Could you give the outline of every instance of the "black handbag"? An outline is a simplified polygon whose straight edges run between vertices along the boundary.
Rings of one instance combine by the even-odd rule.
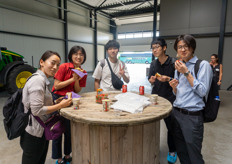
[[[112,84],[115,89],[120,90],[121,89],[123,84],[124,84],[122,80],[119,78],[118,77],[112,70],[112,69],[108,60],[107,58],[106,60],[107,62],[111,72]]]

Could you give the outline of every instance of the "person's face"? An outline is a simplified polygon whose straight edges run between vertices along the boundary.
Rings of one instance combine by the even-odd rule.
[[[162,54],[163,55],[166,50],[167,47],[165,45],[163,48],[158,44],[153,44],[151,48],[152,50],[152,52],[154,56],[159,58]]]
[[[110,47],[107,51],[108,54],[110,58],[117,58],[117,56],[119,49],[115,47]]]
[[[84,55],[80,49],[79,51],[78,51],[74,54],[72,54],[72,61],[74,65],[79,66],[83,63],[84,59]]]
[[[41,66],[40,70],[44,72],[44,74],[48,77],[53,77],[57,71],[59,67],[60,63],[60,58],[56,55],[55,54],[51,56],[46,60],[45,61],[41,60],[40,61],[40,66]]]
[[[177,47],[177,53],[180,55],[181,59],[185,61],[186,62],[190,60],[193,56],[193,50],[190,46],[189,48],[188,45],[182,40],[178,42]]]
[[[216,63],[216,59],[215,56],[211,56],[211,61],[212,63]]]

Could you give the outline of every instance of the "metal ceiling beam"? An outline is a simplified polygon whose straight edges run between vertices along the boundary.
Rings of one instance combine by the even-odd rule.
[[[137,14],[152,13],[153,13],[154,9],[154,7],[150,8],[139,9],[128,11],[123,12],[111,13],[112,17],[117,17],[128,16]],[[160,8],[158,5],[157,7],[157,12],[161,11],[160,10]]]
[[[96,9],[100,8],[107,0],[104,0],[100,5],[96,7]]]
[[[68,0],[71,2],[72,2],[77,5],[78,2],[79,4],[84,5],[81,7],[84,7],[89,10],[95,10],[95,7],[88,4],[80,0],[72,0],[74,1]],[[110,18],[113,17],[111,15],[103,11],[99,11],[97,12],[103,16]]]
[[[117,4],[110,5],[106,6],[100,7],[96,10],[101,10],[113,8],[117,7],[121,7],[123,5],[119,3]],[[153,1],[151,0],[138,0],[134,1],[125,2],[122,4],[127,5],[138,4],[139,3]]]
[[[81,0],[72,0],[79,3],[83,5],[89,9],[92,10],[94,10],[95,7],[90,5],[86,3]]]

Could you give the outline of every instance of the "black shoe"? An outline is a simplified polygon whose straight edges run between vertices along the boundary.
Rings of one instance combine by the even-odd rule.
[[[63,158],[64,164],[70,164],[71,160],[72,162],[72,157],[70,156],[67,160],[64,156]]]

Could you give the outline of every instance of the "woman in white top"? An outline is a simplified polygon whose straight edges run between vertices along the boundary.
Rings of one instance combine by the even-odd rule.
[[[53,77],[57,71],[60,64],[61,59],[58,53],[51,51],[46,51],[42,56],[39,63],[40,66],[36,73],[33,74],[31,78],[27,82],[23,90],[23,97],[22,101],[24,105],[25,113],[30,108],[33,115],[39,117],[42,121],[46,121],[50,116],[50,114],[64,107],[71,105],[72,100],[70,99],[63,100],[58,103],[54,105],[53,102],[51,92],[49,91],[49,87],[50,81],[49,83],[48,77]],[[22,160],[22,164],[43,164],[45,163],[48,147],[49,142],[45,138],[44,133],[44,129],[37,121],[33,116],[29,116],[31,117],[32,125],[28,125],[25,130],[25,132],[21,135],[20,142],[21,147],[23,150]]]

